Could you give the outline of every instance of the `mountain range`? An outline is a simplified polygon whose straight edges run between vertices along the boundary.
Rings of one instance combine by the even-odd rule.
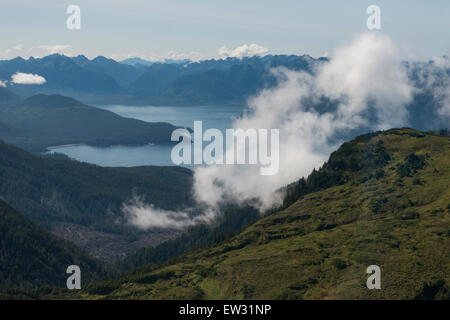
[[[263,89],[275,87],[281,80],[271,72],[275,67],[283,67],[290,70],[303,71],[313,74],[317,68],[329,59],[323,58],[315,59],[309,56],[281,55],[268,55],[261,57],[214,59],[195,62],[171,61],[148,64],[137,63],[133,64],[123,63],[100,56],[90,60],[82,55],[71,57],[54,54],[41,58],[30,58],[26,60],[19,57],[9,60],[0,61],[0,78],[5,87],[0,87],[0,100],[10,104],[17,100],[17,96],[26,98],[36,94],[59,95],[71,97],[89,105],[112,104],[170,106],[216,105],[225,106],[235,105],[245,107],[249,99]],[[425,86],[424,82],[433,82],[435,86],[442,85],[450,74],[450,69],[444,67],[440,72],[431,74],[429,70],[434,70],[434,62],[404,62],[410,83],[416,88],[411,102],[405,106],[408,113],[408,125],[419,130],[429,130],[448,127],[448,122],[436,115],[436,106],[440,105],[442,97],[435,94],[443,90]],[[44,77],[46,82],[42,84],[17,84],[10,81],[12,75],[18,72],[29,73]],[[315,108],[321,112],[333,111],[338,102],[334,101]]]
[[[151,65],[156,62],[149,61],[138,57],[132,57],[134,58],[129,58],[119,61],[120,63],[125,64],[136,66],[137,65]],[[184,64],[189,63],[192,61],[188,59],[174,60],[176,59],[165,59],[161,62],[165,63],[174,64]]]
[[[145,230],[130,222],[124,208],[137,199],[150,203],[160,210],[189,212],[192,217],[204,209],[195,200],[192,191],[194,176],[192,171],[181,167],[103,167],[79,162],[62,155],[42,155],[51,145],[84,144],[95,146],[158,144],[171,143],[170,135],[177,127],[167,123],[147,122],[121,117],[109,111],[89,105],[97,102],[108,103],[168,105],[245,105],[248,98],[263,89],[275,86],[279,80],[270,71],[275,66],[313,73],[315,68],[328,59],[286,55],[202,61],[170,61],[147,64],[135,60],[122,63],[103,57],[89,59],[84,56],[71,57],[52,55],[43,58],[15,59],[0,62],[0,248],[0,297],[50,298],[123,299],[135,298],[170,299],[449,299],[449,224],[450,202],[449,142],[448,131],[422,132],[405,128],[363,134],[341,146],[320,169],[282,188],[285,196],[281,206],[261,213],[249,203],[240,204],[230,203],[220,209],[219,217],[211,224],[200,224],[186,228],[152,228]],[[445,129],[447,123],[437,120],[433,91],[420,90],[408,106],[410,124],[417,129]],[[81,292],[71,293],[64,290],[65,268],[71,264],[80,264],[87,273],[86,285]],[[384,288],[380,291],[368,291],[365,285],[367,265],[381,266]],[[31,73],[46,78],[43,84],[17,84],[8,80],[17,72]],[[411,81],[422,82],[424,64],[409,65]],[[318,111],[323,114],[336,106],[331,102],[319,102]],[[111,265],[124,274],[110,273]]]
[[[155,104],[159,105],[170,104],[188,105],[197,104],[244,104],[246,99],[255,92],[256,85],[260,89],[271,83],[266,81],[270,77],[270,67],[283,66],[293,69],[309,70],[314,63],[322,61],[324,59],[314,59],[308,56],[290,56],[284,55],[246,58],[242,59],[232,58],[220,60],[208,60],[196,62],[186,61],[170,61],[149,64],[137,63],[120,63],[114,60],[100,56],[90,60],[84,56],[69,57],[57,54],[53,54],[42,58],[30,58],[26,60],[20,57],[9,60],[0,61],[0,80],[8,81],[12,75],[18,72],[36,74],[45,78],[46,82],[42,84],[21,84],[9,83],[8,88],[18,95],[26,97],[37,93],[52,94],[59,94],[73,97],[87,103]],[[221,88],[226,82],[220,81],[222,75],[238,84],[228,88]],[[184,99],[193,97],[192,101]],[[228,96],[227,90],[232,90]],[[256,76],[256,83],[252,83]]]

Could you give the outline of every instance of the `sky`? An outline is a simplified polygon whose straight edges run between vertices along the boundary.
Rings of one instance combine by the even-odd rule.
[[[325,55],[338,45],[351,39],[366,29],[367,7],[374,4],[381,8],[381,32],[387,34],[400,46],[406,48],[419,59],[426,59],[436,56],[448,55],[450,51],[450,18],[450,0],[423,1],[411,0],[382,1],[348,0],[344,1],[326,0],[305,1],[297,0],[280,0],[276,1],[256,0],[224,1],[202,0],[193,1],[183,0],[146,1],[142,0],[38,0],[1,0],[0,5],[0,59],[9,59],[20,55],[26,58],[30,56],[40,57],[55,52],[70,55],[83,54],[91,58],[101,55],[119,60],[130,57],[140,57],[150,60],[161,60],[165,58],[182,59],[187,58],[196,60],[242,54],[308,54],[314,57]],[[81,10],[81,30],[69,30],[66,26],[67,15],[66,10],[69,5],[78,5]]]

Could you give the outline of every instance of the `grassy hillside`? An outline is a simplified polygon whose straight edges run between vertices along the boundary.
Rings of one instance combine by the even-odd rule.
[[[290,200],[285,201],[286,208],[263,218],[236,236],[217,245],[182,256],[172,263],[161,266],[150,265],[133,271],[116,281],[99,283],[89,286],[80,297],[87,298],[153,299],[413,299],[449,299],[450,265],[450,138],[425,134],[409,129],[398,129],[361,136],[342,146],[318,172],[312,181],[320,181],[319,177],[334,176],[333,184],[313,189],[311,181],[307,191],[301,187],[290,186]],[[368,290],[366,268],[373,263],[381,267],[381,290]]]
[[[192,171],[179,167],[162,167],[106,168],[70,160],[47,158],[37,156],[0,141],[0,196],[34,222],[59,235],[71,240],[95,256],[110,259],[120,257],[143,246],[154,245],[177,234],[171,230],[142,232],[127,224],[121,210],[122,204],[136,194],[144,198],[146,202],[168,210],[174,210],[194,204],[191,193]]]
[[[35,151],[44,151],[47,147],[68,144],[85,144],[97,146],[124,145],[135,145],[152,143],[161,144],[169,144],[171,133],[177,128],[171,124],[158,122],[150,123],[134,119],[120,117],[112,112],[88,106],[74,99],[58,95],[47,95],[39,94],[12,105],[0,107],[0,117],[2,122],[8,124],[9,130],[5,132],[0,130],[0,139],[28,150]],[[2,101],[0,96],[0,105]]]
[[[258,210],[251,206],[247,205],[241,205],[239,206],[233,206],[226,208],[222,208],[221,213],[213,224],[201,224],[189,227],[183,234],[173,239],[164,242],[154,247],[144,247],[120,261],[120,266],[122,270],[130,270],[147,264],[164,263],[189,251],[205,247],[225,240],[239,233],[248,226],[258,220],[261,216]]]
[[[66,270],[69,265],[79,265],[82,271],[82,281],[86,283],[106,275],[105,269],[99,262],[88,256],[74,245],[52,235],[48,232],[32,223],[21,214],[0,200],[0,246],[1,250],[0,259],[0,290],[13,287],[28,288],[43,286],[65,287],[67,277]]]

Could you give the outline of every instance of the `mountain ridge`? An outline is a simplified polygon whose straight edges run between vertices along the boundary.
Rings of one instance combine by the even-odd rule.
[[[127,145],[144,145],[149,143],[162,144],[171,144],[171,134],[177,127],[168,123],[158,122],[145,122],[140,120],[122,117],[110,111],[89,106],[75,99],[56,94],[51,95],[39,94],[14,103],[2,104],[0,101],[0,115],[3,121],[11,129],[3,134],[0,133],[0,139],[31,151],[44,152],[49,146],[73,144],[84,144],[96,146]]]
[[[77,298],[138,299],[446,299],[450,298],[449,255],[450,195],[450,170],[448,165],[450,138],[428,134],[409,129],[394,129],[361,136],[343,145],[318,172],[330,170],[342,172],[343,180],[315,191],[297,194],[286,208],[262,218],[231,239],[184,255],[166,264],[142,266],[111,282],[94,284],[79,294]],[[381,267],[382,290],[368,290],[365,284],[367,279],[366,267],[375,264]]]
[[[22,96],[30,96],[38,93],[53,94],[60,94],[73,97],[86,103],[152,104],[163,105],[176,100],[179,105],[190,105],[194,103],[209,104],[241,104],[253,91],[246,91],[237,103],[235,98],[228,100],[218,99],[213,96],[204,95],[209,91],[203,87],[194,101],[183,100],[181,96],[175,98],[163,94],[164,91],[173,91],[172,84],[175,80],[191,74],[191,81],[198,82],[196,87],[201,88],[201,84],[206,72],[213,70],[223,72],[234,66],[241,65],[247,65],[266,73],[266,67],[272,67],[283,66],[297,70],[305,68],[314,63],[323,61],[323,58],[315,59],[308,56],[280,55],[269,55],[261,57],[214,59],[186,63],[168,60],[164,62],[156,62],[149,65],[139,64],[131,65],[118,62],[112,59],[101,56],[91,59],[81,55],[70,57],[58,54],[54,54],[41,58],[30,58],[26,60],[20,57],[13,59],[0,61],[0,79],[9,79],[15,72],[33,73],[45,77],[46,83],[39,85],[9,85],[10,89]],[[241,74],[242,78],[235,79],[242,82],[249,75]],[[200,75],[199,81],[198,79],[192,75]],[[182,90],[189,90],[188,86]]]
[[[83,284],[93,280],[106,277],[109,272],[100,262],[90,257],[74,245],[53,235],[32,223],[2,200],[0,200],[0,246],[2,250],[0,257],[0,291],[9,288],[29,288],[45,286],[65,287],[67,277],[66,268],[71,265],[78,265],[83,271]]]

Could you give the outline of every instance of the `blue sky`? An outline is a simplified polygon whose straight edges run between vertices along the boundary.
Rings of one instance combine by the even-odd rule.
[[[147,59],[178,58],[192,58],[197,59],[217,57],[217,50],[224,46],[230,50],[245,44],[256,44],[267,49],[269,53],[308,54],[317,57],[331,50],[366,29],[366,8],[373,3],[381,7],[381,31],[389,35],[400,45],[407,48],[421,59],[450,54],[450,0],[423,1],[411,0],[381,1],[349,0],[344,1],[326,0],[304,1],[284,0],[272,1],[258,0],[224,1],[202,0],[193,1],[183,0],[172,1],[118,0],[38,0],[2,0],[0,4],[0,28],[1,32],[0,59],[11,58],[17,56],[42,56],[52,52],[61,52],[69,55],[84,54],[90,57],[101,55],[120,59],[132,56],[140,56]],[[67,30],[66,25],[66,9],[71,3],[81,7],[81,30]]]

